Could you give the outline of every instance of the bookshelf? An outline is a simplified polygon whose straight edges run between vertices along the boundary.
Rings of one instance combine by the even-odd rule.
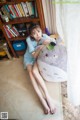
[[[1,28],[1,23],[0,26],[0,60],[11,59],[13,58],[11,57],[9,48],[4,36],[3,32]]]
[[[35,11],[36,12],[33,12],[33,15],[29,15],[32,14],[32,11],[30,14],[29,7],[27,8],[28,10],[28,17],[27,15],[25,16],[21,15],[23,16],[19,16],[19,13],[17,17],[17,14],[16,17],[11,19],[8,20],[10,21],[4,22],[6,21],[2,19],[2,21],[0,18],[0,28],[2,31],[7,43],[8,43],[8,45],[14,57],[19,57],[19,56],[24,54],[25,50],[19,51],[15,51],[12,44],[13,44],[14,41],[25,41],[28,34],[24,35],[26,36],[21,36],[20,34],[15,36],[16,37],[10,36],[9,36],[5,29],[10,29],[11,31],[12,27],[10,28],[4,27],[7,26],[15,26],[21,24],[25,24],[27,25],[31,23],[32,22],[36,22],[34,23],[38,22],[40,25],[43,31],[45,30],[45,24],[43,11],[42,4],[42,0],[5,0],[7,1],[0,2],[0,7],[1,15],[4,15],[5,12],[3,10],[4,6],[8,5],[7,6],[11,5],[9,6],[14,6],[20,4],[21,6],[23,1],[24,4],[27,4],[27,1],[30,5],[30,3],[34,6],[32,6]],[[10,11],[9,16],[10,18],[11,13]]]

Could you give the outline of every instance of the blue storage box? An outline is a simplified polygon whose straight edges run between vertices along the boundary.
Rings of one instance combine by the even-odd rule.
[[[14,41],[13,43],[13,47],[15,51],[19,51],[27,49],[26,48],[26,43],[22,41]]]

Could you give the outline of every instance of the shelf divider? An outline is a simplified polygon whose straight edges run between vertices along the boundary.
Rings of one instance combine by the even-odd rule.
[[[39,22],[39,18],[32,18],[26,17],[22,17],[20,18],[16,18],[12,20],[11,20],[8,22],[4,22],[5,25],[10,24],[16,24],[29,22]]]
[[[17,37],[9,38],[9,41],[13,41],[20,40],[25,40],[27,36],[21,36]]]

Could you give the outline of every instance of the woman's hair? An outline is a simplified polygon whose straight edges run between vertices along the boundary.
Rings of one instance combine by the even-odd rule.
[[[29,27],[29,33],[30,35],[32,31],[35,27],[36,28],[41,26],[37,23],[31,23]]]

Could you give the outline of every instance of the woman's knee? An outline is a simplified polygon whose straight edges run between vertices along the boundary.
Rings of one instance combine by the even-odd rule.
[[[29,65],[27,66],[27,70],[29,74],[32,73],[32,67],[33,66]]]
[[[38,66],[34,65],[32,70],[33,74],[33,75],[37,75],[38,69],[37,71],[37,67]]]
[[[36,75],[36,69],[34,67],[32,70],[33,75]]]

